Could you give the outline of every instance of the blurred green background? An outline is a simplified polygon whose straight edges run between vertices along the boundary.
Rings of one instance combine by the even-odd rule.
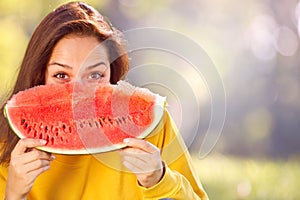
[[[199,146],[203,137],[200,129],[199,136],[200,140],[196,140],[189,145],[200,178],[211,199],[300,199],[300,166],[299,162],[300,150],[300,58],[299,54],[300,18],[300,3],[296,0],[275,1],[265,0],[231,0],[227,1],[219,0],[155,0],[151,1],[141,0],[91,0],[87,2],[94,6],[103,14],[108,17],[113,24],[122,31],[148,26],[165,28],[179,32],[192,39],[202,46],[214,63],[223,80],[226,93],[227,110],[225,122],[221,136],[211,152],[207,156],[200,158],[198,154]],[[8,1],[0,0],[0,96],[4,96],[12,85],[29,39],[34,29],[46,14],[65,1],[59,0],[12,0]],[[209,105],[209,100],[204,101],[202,106]],[[210,117],[202,116],[203,121]],[[163,73],[160,78],[167,78]],[[177,115],[175,111],[174,116],[176,122]]]

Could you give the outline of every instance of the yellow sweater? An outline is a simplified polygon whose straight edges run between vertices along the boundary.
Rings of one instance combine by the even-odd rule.
[[[56,159],[52,162],[49,170],[39,176],[36,180],[28,196],[28,199],[48,200],[133,200],[148,199],[155,200],[167,198],[174,199],[190,200],[199,199],[208,199],[196,174],[191,164],[191,158],[172,120],[167,112],[164,119],[157,128],[146,140],[157,146],[161,149],[162,158],[166,164],[166,170],[164,176],[159,183],[150,188],[141,187],[138,183],[135,175],[131,173],[121,164],[121,160],[118,151],[111,152],[93,155],[76,155],[72,156],[62,155],[55,155]],[[0,199],[4,199],[6,181],[8,172],[6,167],[0,166]]]

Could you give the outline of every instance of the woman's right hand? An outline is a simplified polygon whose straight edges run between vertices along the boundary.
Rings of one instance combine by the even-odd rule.
[[[50,162],[55,158],[51,154],[38,150],[34,147],[46,145],[46,140],[24,138],[19,140],[11,154],[11,158],[8,170],[8,175],[6,189],[6,200],[21,199],[26,199],[27,195],[31,189],[36,178],[42,173],[50,168]]]

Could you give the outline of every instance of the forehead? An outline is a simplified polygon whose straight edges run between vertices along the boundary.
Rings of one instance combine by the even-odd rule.
[[[53,61],[68,62],[65,64],[74,65],[83,65],[84,63],[89,64],[89,62],[93,62],[97,59],[108,60],[108,57],[107,50],[103,43],[99,42],[97,38],[92,36],[67,35],[60,40],[58,42],[55,46],[52,53],[50,58],[50,62]]]

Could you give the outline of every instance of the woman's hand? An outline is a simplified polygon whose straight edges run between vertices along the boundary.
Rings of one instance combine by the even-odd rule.
[[[143,186],[147,188],[151,187],[160,181],[162,177],[164,172],[163,165],[160,154],[160,150],[152,144],[144,140],[131,138],[124,139],[124,142],[127,146],[127,147],[119,151],[123,159],[123,164],[136,175],[139,183]]]
[[[6,189],[6,200],[15,199],[26,199],[27,194],[28,194],[32,187],[34,182],[38,175],[49,169],[50,165],[50,161],[54,160],[54,156],[52,156],[48,153],[35,149],[34,147],[46,145],[46,141],[37,139],[31,139],[28,138],[24,139],[20,139],[11,154],[11,158],[8,170],[8,175]]]

